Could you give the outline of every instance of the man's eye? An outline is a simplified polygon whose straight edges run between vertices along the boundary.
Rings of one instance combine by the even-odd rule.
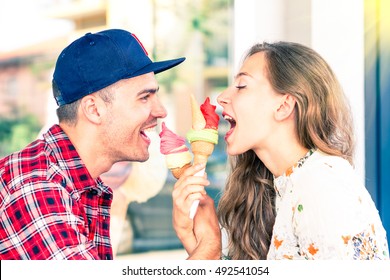
[[[146,101],[150,96],[150,94],[148,94],[143,96],[142,95],[141,100],[145,100]]]
[[[241,89],[242,89],[246,87],[246,85],[237,85],[236,88],[240,90]]]

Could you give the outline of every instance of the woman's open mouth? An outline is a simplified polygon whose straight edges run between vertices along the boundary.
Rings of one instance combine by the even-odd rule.
[[[226,133],[225,137],[225,141],[226,141],[228,137],[232,134],[236,125],[236,122],[234,118],[227,114],[223,113],[223,118],[230,123],[230,130]]]

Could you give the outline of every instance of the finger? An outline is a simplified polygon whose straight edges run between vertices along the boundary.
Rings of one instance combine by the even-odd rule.
[[[205,195],[200,193],[192,193],[188,195],[186,200],[185,201],[186,207],[187,205],[188,210],[190,209],[194,201],[198,200],[202,200],[203,199]]]
[[[191,176],[185,176],[187,177],[181,176],[183,177],[174,184],[174,189],[183,189],[187,187],[187,186],[194,185],[202,186],[204,187],[210,185],[210,181],[203,177]]]
[[[202,170],[205,169],[206,165],[205,163],[201,163],[192,166],[188,168],[184,171],[182,176],[179,179],[186,176],[192,176]]]
[[[200,193],[191,193],[193,194],[189,194],[185,200],[183,205],[182,212],[188,219],[190,219],[189,216],[191,209],[192,206],[195,201],[200,201],[206,196]]]
[[[206,194],[206,191],[204,186],[198,185],[188,185],[183,188],[177,188],[172,191],[172,196],[174,200],[178,199],[180,197],[186,198],[189,194],[196,193],[200,193],[204,195]]]
[[[197,191],[198,192],[188,192],[185,194],[174,198],[173,201],[173,206],[174,210],[178,212],[187,217],[194,202],[194,201],[203,199],[203,197],[207,195],[205,192],[201,192]]]
[[[174,203],[176,207],[180,208],[186,208],[189,203],[188,201],[192,202],[192,201],[197,199],[201,199],[205,196],[207,196],[207,192],[203,186],[195,185],[189,185],[184,188],[180,188],[172,190],[172,195],[173,203]]]

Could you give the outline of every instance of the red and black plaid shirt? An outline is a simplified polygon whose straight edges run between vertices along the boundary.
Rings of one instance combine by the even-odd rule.
[[[67,136],[58,125],[54,125],[44,136],[42,140],[36,140],[23,150],[8,156],[0,160],[0,259],[113,259],[109,232],[110,218],[110,208],[112,200],[112,190],[103,184],[100,178],[93,180],[74,147]]]

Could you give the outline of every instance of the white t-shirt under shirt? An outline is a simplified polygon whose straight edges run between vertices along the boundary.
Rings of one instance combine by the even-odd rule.
[[[389,259],[389,252],[386,234],[375,205],[370,195],[358,178],[349,162],[339,157],[327,155],[320,151],[310,150],[306,156],[299,161],[282,176],[275,178],[274,185],[277,193],[276,200],[276,218],[270,247],[267,258],[272,259]]]

